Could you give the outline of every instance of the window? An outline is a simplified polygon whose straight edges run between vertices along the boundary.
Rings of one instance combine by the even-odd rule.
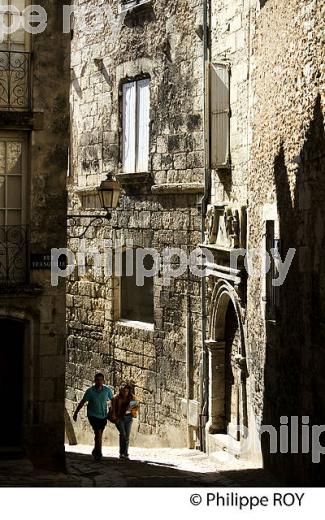
[[[28,110],[30,107],[30,69],[31,65],[30,52],[30,34],[21,27],[12,34],[3,34],[0,27],[0,109],[11,110]],[[16,8],[22,14],[25,8],[26,0],[0,0],[0,7],[11,6]],[[14,13],[8,12],[3,15],[4,26],[11,27],[15,26]]]
[[[265,238],[266,248],[266,252],[268,253],[270,260],[270,267],[266,274],[266,285],[265,289],[266,297],[265,296],[266,304],[266,318],[269,320],[276,320],[277,296],[278,296],[277,287],[273,285],[274,281],[278,277],[276,265],[276,258],[280,251],[280,240],[275,238],[275,220],[266,220],[266,234]]]
[[[153,288],[153,276],[144,278],[144,285],[140,287],[137,283],[136,268],[136,255],[134,250],[132,255],[133,261],[133,274],[128,273],[126,268],[127,260],[127,253],[123,253],[122,260],[121,294],[120,307],[120,318],[122,319],[150,323],[154,322]],[[149,271],[152,268],[153,260],[148,254],[144,259],[143,264],[145,269]]]
[[[229,166],[230,160],[230,71],[229,64],[211,64],[210,69],[210,158],[211,168],[215,169]]]
[[[0,135],[0,226],[19,226],[25,224],[26,216],[26,206],[25,202],[27,169],[26,160],[26,145],[24,137],[17,134],[15,137],[4,137]]]
[[[26,198],[27,164],[26,139],[23,134],[13,134],[11,135],[0,135],[0,285],[4,284],[21,283],[26,282],[28,278],[28,229],[26,225]]]
[[[149,117],[150,107],[150,80],[147,78],[123,84],[123,173],[139,173],[148,171],[149,147]]]
[[[12,34],[5,34],[1,35],[0,42],[0,50],[22,51],[26,51],[30,50],[30,36],[28,32],[24,30],[24,29],[21,25],[20,28]],[[8,6],[16,8],[20,12],[21,16],[27,4],[27,0],[0,0],[0,7]],[[14,21],[15,13],[8,12],[3,16],[4,26],[10,27],[14,25]]]

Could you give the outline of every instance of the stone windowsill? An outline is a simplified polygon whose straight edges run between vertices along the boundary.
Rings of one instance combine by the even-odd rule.
[[[115,176],[116,180],[122,185],[140,184],[148,182],[151,178],[150,172],[142,172],[140,173],[120,173]]]
[[[121,325],[127,327],[144,330],[149,331],[154,331],[154,324],[152,323],[142,322],[133,320],[123,319],[119,319],[116,323],[117,325]]]
[[[121,4],[120,5],[120,14],[132,13],[132,12],[136,13],[140,11],[142,11],[148,8],[152,7],[152,0],[122,0]]]
[[[2,297],[14,297],[12,298],[22,297],[22,298],[26,297],[28,298],[37,297],[42,294],[44,290],[42,286],[35,284],[0,284],[0,293]]]
[[[44,112],[34,112],[30,110],[21,111],[9,110],[3,110],[0,106],[0,126],[6,127],[7,126],[12,126],[34,130],[44,130]]]
[[[156,184],[152,186],[151,190],[153,194],[161,195],[178,194],[204,194],[204,185],[200,183],[196,183],[174,183],[160,184]]]

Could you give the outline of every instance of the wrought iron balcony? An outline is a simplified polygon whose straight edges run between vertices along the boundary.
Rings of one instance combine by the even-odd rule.
[[[0,226],[0,286],[23,284],[28,282],[29,278],[29,228],[26,226]]]
[[[0,110],[10,110],[25,111],[30,110],[31,106],[31,53],[22,51],[6,51],[0,50]]]

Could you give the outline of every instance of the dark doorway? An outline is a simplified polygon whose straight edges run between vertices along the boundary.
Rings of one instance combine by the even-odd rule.
[[[22,442],[23,391],[23,363],[24,341],[24,323],[19,321],[7,319],[0,319],[0,382],[1,410],[0,447],[19,447]]]
[[[240,399],[240,383],[238,370],[236,366],[235,355],[238,353],[240,344],[240,335],[237,317],[232,303],[230,302],[227,309],[225,321],[225,408],[226,428],[229,434],[237,440],[240,440],[240,433],[238,427],[240,423],[240,415],[239,411]]]

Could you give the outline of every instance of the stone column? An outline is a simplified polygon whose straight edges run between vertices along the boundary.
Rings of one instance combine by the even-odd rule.
[[[225,341],[206,340],[206,345],[208,349],[209,357],[209,419],[207,425],[207,432],[211,434],[223,432],[225,427]]]

